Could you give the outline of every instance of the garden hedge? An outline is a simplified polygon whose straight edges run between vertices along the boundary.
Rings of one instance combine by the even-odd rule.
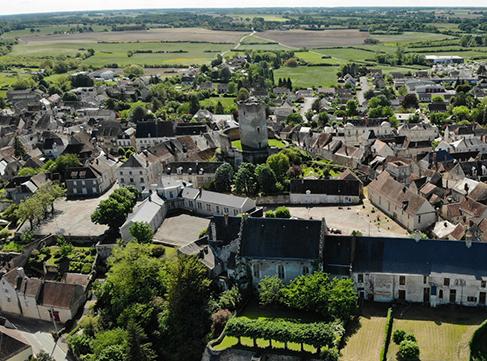
[[[392,308],[389,308],[387,313],[386,322],[384,341],[384,344],[380,354],[380,361],[386,361],[387,359],[387,354],[391,339],[393,324],[393,313]]]

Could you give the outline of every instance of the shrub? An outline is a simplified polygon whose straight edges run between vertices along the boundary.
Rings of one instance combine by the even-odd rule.
[[[479,328],[475,330],[475,331],[470,342],[470,361],[487,361],[487,320],[481,324]]]
[[[420,351],[418,346],[416,342],[414,341],[408,340],[404,340],[399,344],[398,359],[401,361],[418,361],[419,359]]]
[[[216,337],[221,334],[227,322],[230,318],[232,314],[229,310],[225,309],[221,309],[216,312],[212,314],[211,318],[212,320],[212,324],[211,328],[213,336]]]
[[[416,342],[416,340],[415,336],[403,330],[397,329],[399,330],[394,331],[393,337],[392,337],[395,344],[400,345],[403,340],[407,340],[411,341]]]
[[[242,297],[240,291],[237,286],[234,286],[230,289],[225,291],[220,295],[219,304],[220,308],[225,309],[227,309],[233,311],[235,310],[241,305],[242,301]]]
[[[275,209],[274,214],[276,218],[291,218],[291,215],[289,209],[286,207],[285,207],[282,206]]]
[[[388,348],[389,348],[392,330],[393,322],[393,315],[392,308],[389,308],[387,314],[385,332],[384,343],[383,347],[381,351],[380,358],[381,361],[386,361],[387,357]]]
[[[278,304],[281,299],[281,292],[284,287],[284,283],[276,275],[271,277],[266,277],[261,280],[258,285],[259,299],[259,303],[265,306],[273,304]]]

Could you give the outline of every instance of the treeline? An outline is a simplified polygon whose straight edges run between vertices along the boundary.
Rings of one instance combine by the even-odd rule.
[[[460,38],[460,45],[464,47],[478,47],[487,46],[487,35],[465,35]]]

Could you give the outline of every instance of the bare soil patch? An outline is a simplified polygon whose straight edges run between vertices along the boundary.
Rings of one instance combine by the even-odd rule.
[[[364,40],[369,36],[368,32],[363,32],[352,29],[338,30],[309,31],[303,30],[294,30],[282,31],[272,30],[259,33],[259,37],[269,39],[290,47],[303,48],[303,47],[310,48],[338,46],[347,46],[363,44]]]

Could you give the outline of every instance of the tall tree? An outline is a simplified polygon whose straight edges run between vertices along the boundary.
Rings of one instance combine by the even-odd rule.
[[[210,281],[207,277],[207,272],[205,268],[196,257],[188,256],[179,256],[171,265],[169,269],[167,300],[168,307],[161,321],[165,349],[169,360],[188,361],[199,360],[205,345],[205,339],[210,327],[210,316],[208,308]]]
[[[248,196],[251,196],[256,194],[258,190],[258,185],[257,178],[255,172],[255,166],[250,163],[242,163],[239,168],[235,175],[234,180],[235,191],[240,194],[244,194]]]
[[[128,335],[127,342],[127,354],[126,361],[152,361],[157,359],[157,355],[152,348],[152,344],[149,342],[147,342],[147,337],[142,327],[134,320],[130,319],[127,326],[127,331]]]
[[[216,169],[215,176],[215,189],[219,192],[230,192],[231,190],[232,181],[234,173],[233,167],[228,163],[224,163]]]

